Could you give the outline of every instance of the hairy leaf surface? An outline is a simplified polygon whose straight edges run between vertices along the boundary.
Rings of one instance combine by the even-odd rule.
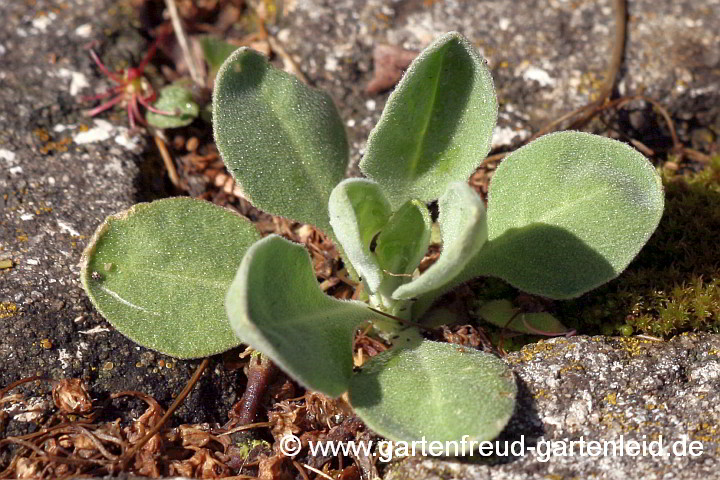
[[[662,215],[664,198],[660,177],[644,156],[624,143],[603,137],[579,132],[560,132],[542,137],[512,153],[501,163],[491,181],[488,205],[488,243],[474,259],[474,273],[497,276],[528,292],[559,299],[573,298],[610,280],[624,270],[653,233]]]
[[[443,250],[437,261],[427,270],[411,282],[401,286],[392,294],[394,299],[409,299],[430,291],[440,288],[449,283],[460,274],[465,266],[482,247],[487,239],[487,221],[484,203],[477,193],[467,184],[463,182],[457,182],[450,185],[447,191],[439,200],[439,221],[443,242]]]
[[[505,299],[488,301],[478,309],[478,314],[491,324],[525,334],[542,335],[558,335],[567,334],[571,331],[551,314],[545,312],[529,313],[521,312],[513,306],[511,302]]]
[[[224,307],[224,297],[246,250],[260,237],[254,226],[244,218],[230,211],[203,201],[186,198],[173,198],[135,205],[127,211],[108,217],[98,229],[84,253],[82,275],[83,285],[96,308],[119,331],[138,344],[178,358],[196,358],[216,354],[237,346],[240,342],[230,329]]]
[[[444,192],[448,184],[455,181],[466,181],[483,160],[490,148],[491,137],[497,115],[497,102],[491,76],[483,59],[472,45],[460,33],[452,32],[439,37],[414,60],[403,78],[390,96],[380,119],[369,137],[366,152],[360,164],[363,172],[381,185],[385,194],[395,209],[412,198],[427,201],[439,198]]]
[[[227,314],[232,327],[239,339],[266,355],[305,387],[335,397],[347,391],[352,369],[352,340],[354,331],[361,323],[379,317],[380,321],[387,322],[385,318],[373,312],[362,302],[337,300],[325,294],[318,286],[309,255],[304,246],[290,242],[276,235],[271,235],[254,244],[247,252],[227,293],[226,300]]]
[[[425,255],[429,246],[432,222],[427,207],[420,201],[409,201],[402,206],[390,219],[377,237],[375,251],[380,267],[392,275],[406,275],[412,273]]]
[[[177,84],[173,84],[160,89],[158,100],[152,105],[157,109],[162,111],[175,113],[175,115],[164,115],[148,111],[146,114],[146,119],[149,124],[159,128],[176,128],[190,125],[198,116],[200,112],[199,106],[194,100],[191,92],[187,87]]]
[[[394,441],[412,441],[424,438],[436,441],[460,441],[467,434],[466,440],[484,441],[493,439],[501,432],[512,414],[517,390],[513,375],[504,362],[491,354],[455,345],[424,340],[410,340],[406,346],[399,345],[374,357],[352,378],[350,386],[350,401],[355,411],[372,430]],[[446,455],[469,454],[469,450],[455,452],[451,449]]]
[[[342,246],[348,259],[369,288],[370,293],[374,293],[378,288],[384,276],[375,256],[371,249],[371,245],[375,237],[389,220],[392,213],[390,205],[377,184],[369,180],[353,178],[345,180],[336,186],[330,197],[329,206],[330,222],[336,237]]]
[[[271,66],[264,56],[247,48],[239,48],[225,62],[218,73],[213,96],[213,127],[218,148],[227,167],[253,205],[269,213],[312,224],[329,232],[328,201],[332,189],[343,179],[348,161],[348,145],[343,124],[329,95],[307,86],[294,77]]]

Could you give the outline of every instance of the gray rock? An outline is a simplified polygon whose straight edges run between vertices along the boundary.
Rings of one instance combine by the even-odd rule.
[[[390,466],[386,476],[387,480],[457,478],[519,480],[540,478],[667,479],[715,478],[719,463],[717,454],[720,440],[720,336],[709,334],[687,334],[662,342],[638,338],[588,337],[560,338],[529,345],[507,357],[521,387],[516,412],[500,438],[496,452],[502,453],[516,442],[515,453],[520,453],[520,442],[524,440],[525,455],[507,455],[467,459],[446,459],[419,457],[402,460]],[[580,447],[580,439],[597,445]],[[632,441],[638,442],[641,450],[633,450]],[[646,455],[642,449],[642,441],[646,442]],[[576,442],[570,454],[570,441]]]
[[[79,102],[78,96],[95,94],[111,85],[91,61],[86,46],[93,40],[98,40],[96,47],[110,66],[129,51],[140,57],[148,47],[130,27],[130,18],[110,0],[65,2],[68,8],[54,8],[54,2],[40,0],[31,8],[22,2],[1,2],[0,67],[0,259],[11,259],[13,267],[0,270],[0,388],[27,376],[40,375],[54,379],[75,377],[85,379],[96,399],[124,390],[140,390],[151,395],[167,407],[184,386],[198,362],[182,362],[142,349],[118,333],[92,308],[79,282],[80,255],[89,237],[105,217],[141,201],[168,195],[162,169],[155,167],[145,135],[128,132],[126,116],[122,111],[90,119],[81,113],[89,105]],[[218,374],[206,375],[179,413],[179,420],[188,422],[223,421],[236,396],[237,384],[243,373],[218,368]],[[36,382],[21,388],[32,406],[46,402],[51,383]],[[35,427],[16,420],[9,423],[7,434],[19,433]],[[124,410],[133,413],[144,412],[144,403],[133,400]],[[110,32],[118,32],[112,43],[104,36]]]
[[[584,1],[494,0],[475,1],[451,0],[429,2],[390,0],[298,0],[284,22],[275,31],[310,79],[319,87],[331,92],[348,124],[354,162],[359,161],[369,132],[377,122],[387,96],[369,96],[362,92],[372,75],[372,48],[380,42],[420,50],[442,33],[456,29],[467,36],[487,59],[492,72],[500,103],[498,125],[493,142],[496,147],[515,146],[552,120],[587,104],[597,92],[606,73],[614,39],[613,0]],[[720,44],[720,0],[703,1],[635,0],[628,3],[629,15],[625,60],[616,86],[620,95],[644,94],[663,103],[672,112],[692,112],[693,120],[687,123],[689,129],[697,122],[702,126],[720,125],[720,93],[717,88]],[[639,132],[651,141],[658,133],[656,123],[653,132]]]

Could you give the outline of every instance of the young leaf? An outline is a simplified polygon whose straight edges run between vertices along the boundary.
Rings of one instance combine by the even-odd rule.
[[[465,266],[480,249],[487,239],[487,223],[484,203],[477,193],[468,185],[463,182],[457,182],[450,185],[445,193],[439,200],[439,221],[443,242],[443,250],[437,261],[419,277],[407,284],[400,286],[393,294],[393,299],[409,299],[439,288],[451,282],[453,278],[460,274]]]
[[[413,200],[406,203],[395,213],[377,237],[375,248],[375,253],[379,265],[385,274],[378,291],[377,300],[394,314],[405,318],[410,316],[412,311],[411,306],[408,302],[397,302],[392,299],[392,293],[401,285],[408,282],[412,273],[418,265],[428,250],[432,227],[432,221],[427,207],[421,201]]]
[[[414,200],[406,203],[391,217],[376,239],[375,253],[380,267],[391,275],[407,275],[412,273],[425,255],[429,246],[432,220],[426,206],[422,202]]]
[[[350,401],[355,411],[372,430],[394,441],[413,441],[425,438],[435,441],[461,441],[465,435],[467,441],[484,441],[494,439],[503,429],[513,412],[517,388],[512,373],[503,361],[490,354],[451,344],[423,340],[410,342],[404,347],[399,345],[372,358],[350,381]],[[467,446],[459,451],[449,450],[446,455],[462,455],[470,452]]]
[[[201,38],[200,39],[200,44],[206,61],[210,67],[211,76],[214,76],[227,58],[238,48],[237,46],[211,36],[206,36]]]
[[[388,221],[391,215],[390,205],[383,195],[378,185],[374,182],[368,180],[354,178],[345,180],[336,186],[330,196],[329,207],[330,223],[336,237],[344,249],[348,259],[362,279],[366,283],[370,293],[374,293],[378,288],[384,276],[371,249],[371,244],[375,236]]]
[[[465,181],[480,164],[490,148],[491,137],[497,115],[497,102],[491,76],[482,58],[471,44],[460,33],[452,32],[440,37],[428,47],[413,61],[405,75],[389,98],[380,120],[369,137],[365,155],[359,166],[366,175],[379,183],[395,209],[413,197],[427,202],[436,199],[445,191],[448,184],[455,181]]]
[[[363,322],[379,317],[380,322],[386,319],[372,311],[363,303],[355,301],[341,301],[328,296],[319,289],[308,252],[302,245],[292,243],[276,235],[271,235],[256,243],[248,250],[227,293],[225,305],[230,323],[238,338],[266,355],[303,386],[336,398],[347,390],[352,369],[352,340],[355,329]]]
[[[514,308],[512,304],[509,300],[493,300],[482,305],[478,311],[478,314],[491,324],[525,334],[552,336],[569,334],[570,330],[551,314],[543,312],[535,313],[523,313]]]
[[[119,331],[138,344],[178,358],[194,358],[208,356],[228,350],[240,343],[231,330],[224,309],[224,297],[245,252],[260,236],[250,222],[235,213],[203,201],[186,198],[174,198],[136,205],[126,211],[108,217],[95,233],[83,256],[82,283],[91,300],[100,313]]]
[[[623,271],[649,238],[658,224],[663,212],[663,192],[660,178],[651,164],[636,150],[615,140],[579,132],[561,132],[542,137],[512,153],[501,163],[493,177],[489,190],[488,217],[489,242],[474,259],[474,273],[497,276],[525,291],[557,299],[573,298],[610,280]]]
[[[146,114],[146,119],[149,124],[158,128],[176,128],[186,126],[192,123],[194,119],[198,117],[199,113],[199,106],[193,99],[191,91],[187,88],[178,84],[172,84],[161,89],[159,93],[159,98],[153,105],[156,109],[167,112],[174,112],[176,115],[164,115],[148,111]]]
[[[226,165],[253,205],[269,213],[312,224],[329,232],[328,202],[331,191],[344,176],[348,161],[348,147],[344,127],[331,98],[325,93],[306,86],[293,76],[272,67],[263,55],[246,48],[239,48],[225,62],[218,73],[213,96],[214,133],[218,148]]]

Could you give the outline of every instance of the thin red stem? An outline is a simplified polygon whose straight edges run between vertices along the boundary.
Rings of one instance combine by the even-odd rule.
[[[96,95],[90,96],[83,96],[79,99],[84,102],[87,102],[99,100],[106,98],[112,95],[123,87],[118,86],[107,91]]]
[[[140,63],[137,68],[137,69],[141,75],[144,69],[150,61],[155,53],[158,47],[159,39],[156,39],[141,62]]]
[[[135,125],[134,113],[132,107],[132,101],[127,102],[127,112],[129,120],[129,123],[131,130],[135,128],[136,124]]]
[[[130,104],[132,105],[132,109],[134,113],[136,116],[137,121],[143,125],[147,126],[147,123],[144,118],[139,109],[138,105],[137,100],[139,97],[136,95],[134,95],[131,100]]]
[[[102,112],[111,108],[122,101],[125,97],[121,94],[108,101],[88,111],[87,114],[90,116],[94,116]]]
[[[122,79],[115,74],[109,71],[99,58],[92,48],[89,53],[96,64],[103,74],[107,76],[116,83],[120,84],[124,83]]]
[[[138,95],[137,99],[142,105],[150,111],[157,114],[169,116],[175,116],[176,114],[175,112],[163,111],[156,108],[151,105],[144,97]]]

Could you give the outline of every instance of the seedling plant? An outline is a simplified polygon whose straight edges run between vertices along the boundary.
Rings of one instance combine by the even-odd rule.
[[[150,82],[144,75],[145,69],[155,54],[158,46],[157,39],[137,66],[114,72],[110,71],[98,56],[94,50],[90,50],[90,56],[100,71],[116,85],[105,92],[92,96],[82,97],[82,101],[92,101],[108,99],[97,106],[87,111],[87,115],[93,117],[118,105],[126,107],[129,125],[132,130],[139,124],[144,126],[151,125],[158,128],[174,128],[189,125],[199,114],[199,107],[193,99],[192,94],[188,86],[180,82],[163,87],[158,95]],[[147,115],[143,116],[140,106],[144,107],[147,111]]]
[[[227,58],[217,75],[213,101],[214,135],[223,160],[248,199],[265,212],[314,225],[332,237],[361,283],[368,302],[334,299],[320,290],[306,248],[274,234],[261,239],[251,222],[235,213],[196,199],[174,198],[138,205],[105,219],[84,254],[83,283],[95,306],[118,330],[139,344],[182,359],[214,355],[244,343],[265,354],[302,386],[337,398],[345,393],[356,413],[376,432],[393,440],[480,441],[495,438],[513,414],[517,386],[505,362],[488,353],[428,340],[416,326],[437,317],[433,309],[440,295],[476,276],[497,276],[523,291],[555,299],[572,299],[618,276],[655,231],[663,210],[663,191],[656,170],[639,152],[615,140],[579,132],[562,132],[541,137],[506,157],[491,180],[487,206],[466,181],[489,151],[497,114],[497,102],[490,72],[473,46],[458,33],[447,33],[418,55],[390,98],[368,142],[360,167],[366,178],[344,178],[348,162],[348,145],[343,124],[329,96],[272,67],[263,55],[243,47]],[[522,331],[553,331],[564,328],[549,316],[515,318],[510,303],[487,303],[479,313],[489,320]],[[367,323],[393,346],[354,370],[352,356],[353,335]],[[419,275],[416,269],[428,250],[433,222],[427,203],[437,199],[443,249],[436,263]]]

